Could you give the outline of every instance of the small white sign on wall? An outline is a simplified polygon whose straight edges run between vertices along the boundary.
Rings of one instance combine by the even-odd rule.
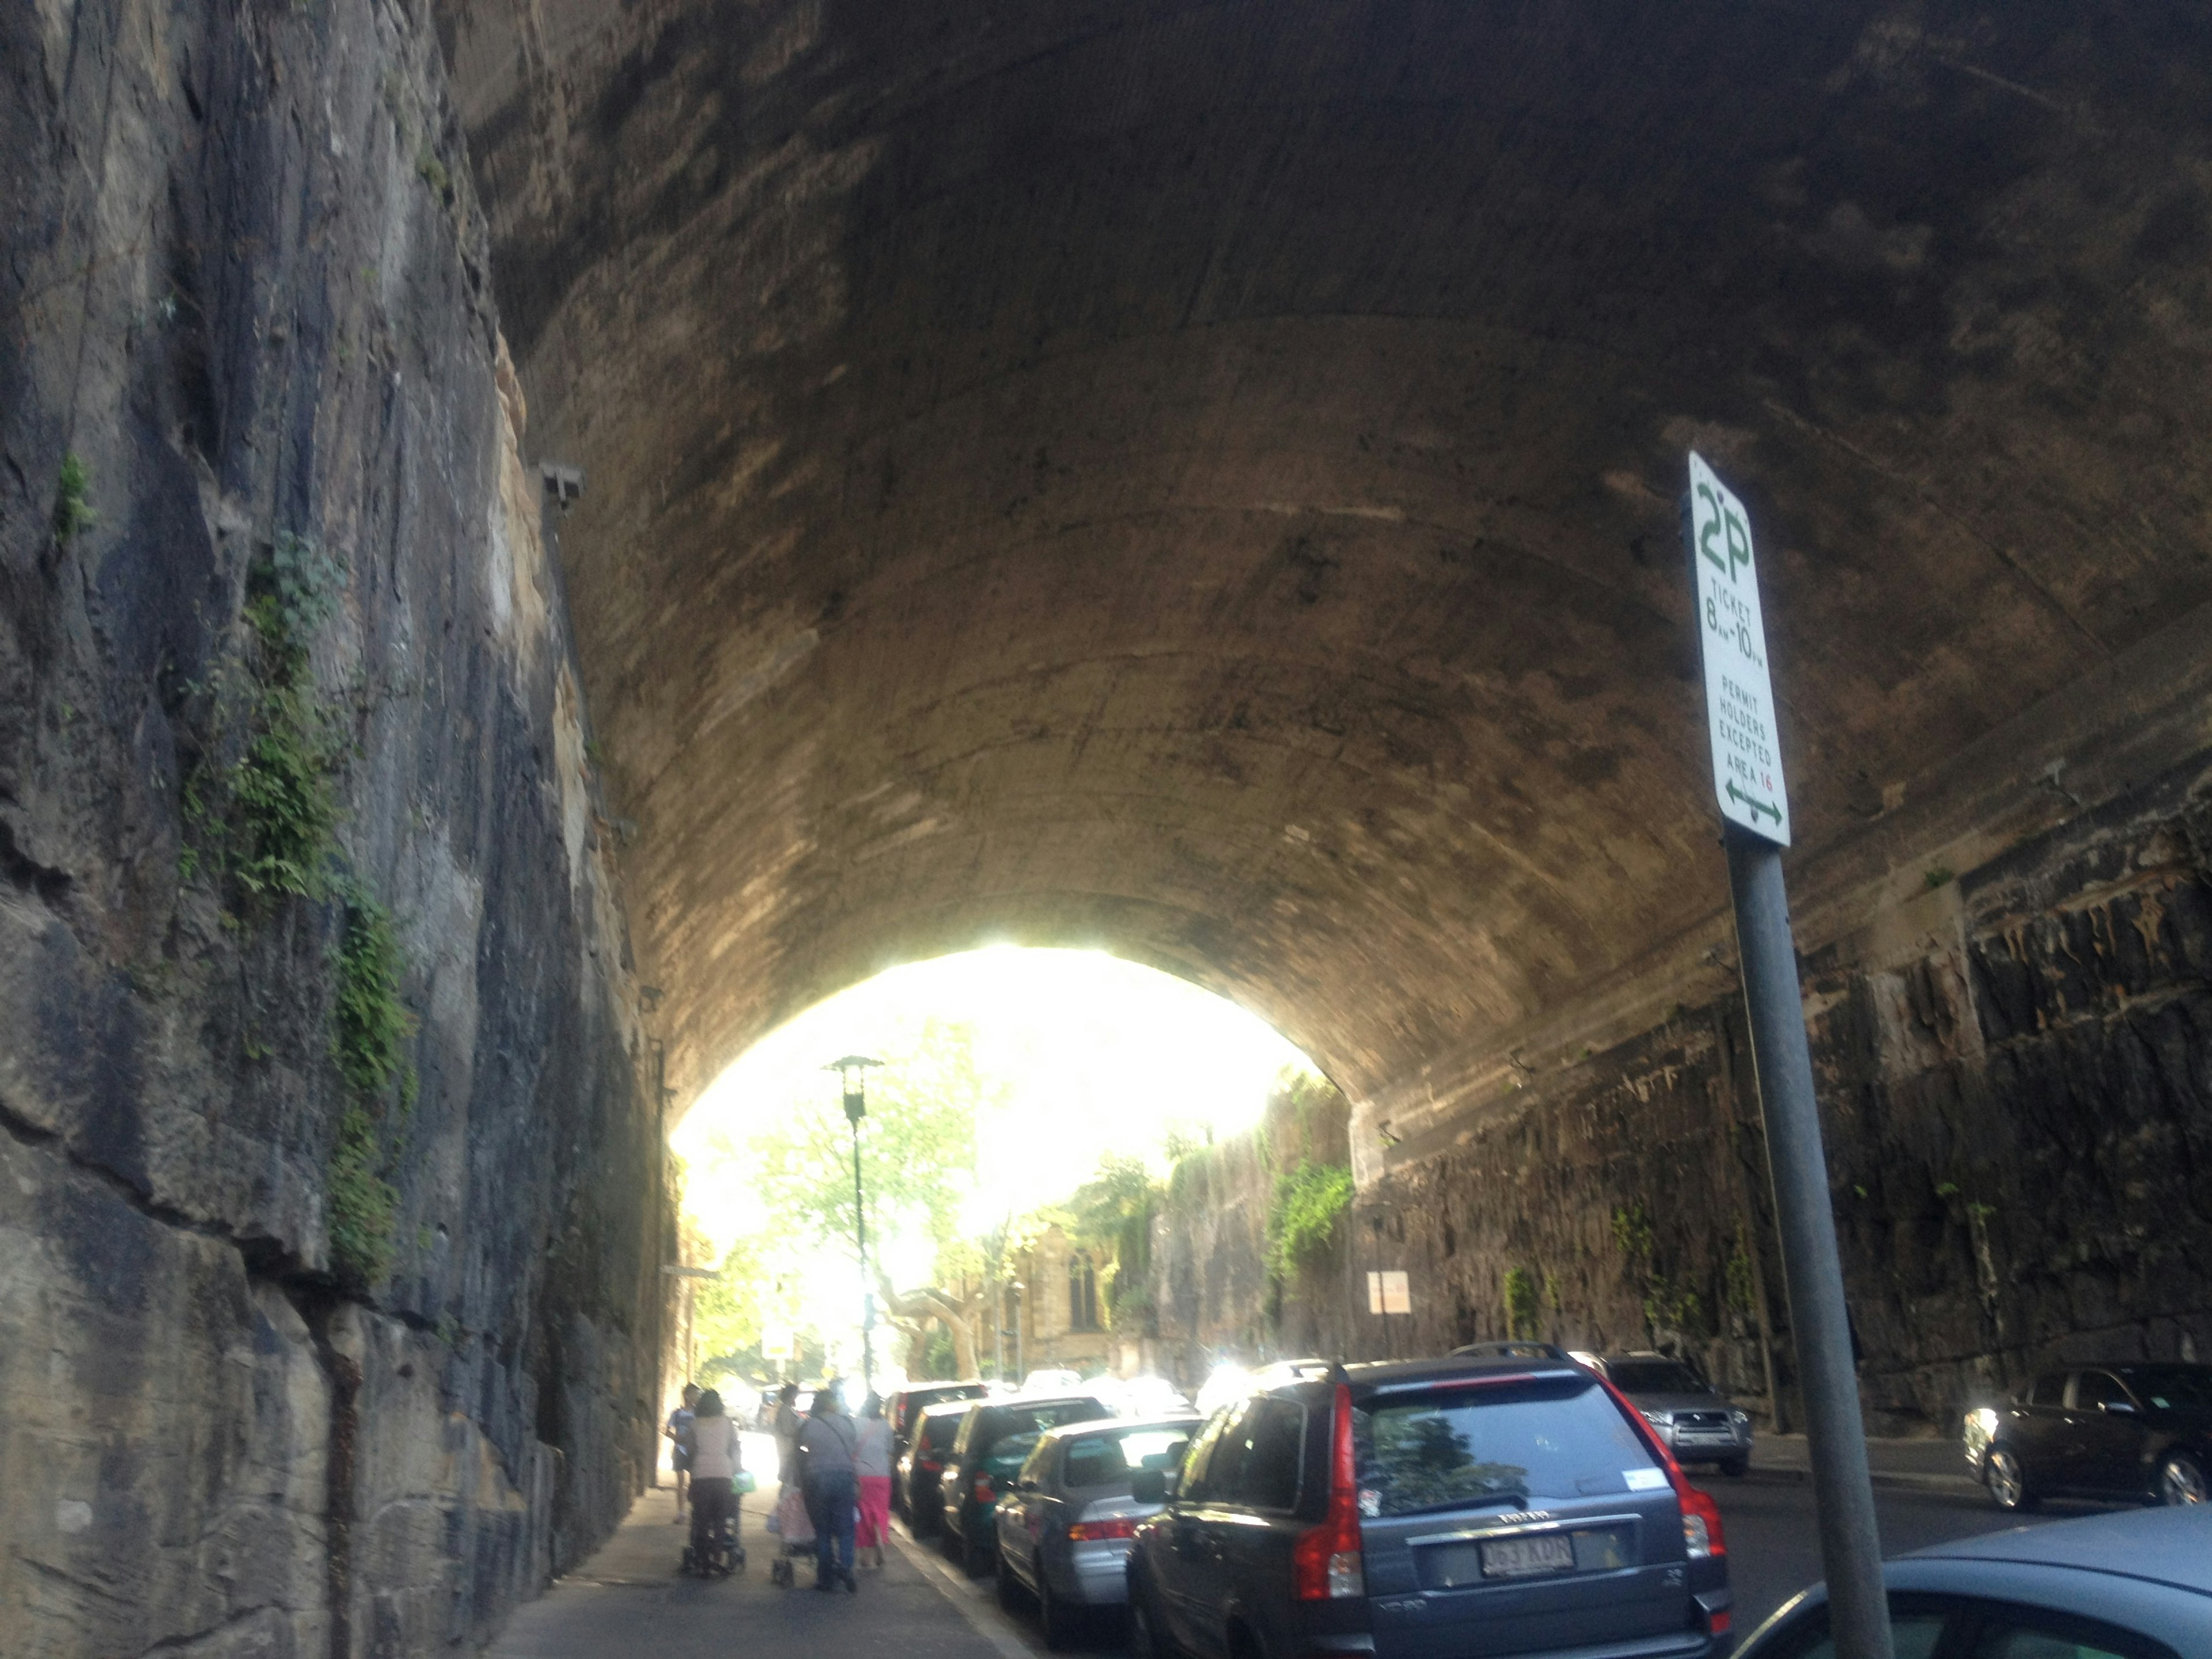
[[[1368,1272],[1369,1312],[1374,1315],[1408,1315],[1412,1312],[1408,1274],[1403,1271]]]

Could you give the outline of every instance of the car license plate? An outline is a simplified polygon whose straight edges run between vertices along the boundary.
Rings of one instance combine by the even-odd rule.
[[[1565,1534],[1487,1540],[1481,1545],[1482,1572],[1486,1578],[1515,1577],[1573,1571],[1576,1563],[1572,1539]]]

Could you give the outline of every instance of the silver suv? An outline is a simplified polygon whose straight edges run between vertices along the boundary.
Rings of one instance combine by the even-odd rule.
[[[1711,1462],[1726,1476],[1742,1476],[1749,1465],[1753,1434],[1750,1417],[1686,1364],[1656,1352],[1639,1352],[1612,1356],[1576,1355],[1577,1358],[1600,1370],[1634,1405],[1680,1462]]]

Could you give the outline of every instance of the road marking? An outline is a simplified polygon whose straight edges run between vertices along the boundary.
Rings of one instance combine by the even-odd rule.
[[[968,1578],[933,1551],[908,1537],[901,1527],[892,1526],[888,1534],[905,1559],[921,1572],[960,1611],[980,1636],[989,1641],[1004,1659],[1034,1659],[1042,1650],[1031,1645],[997,1607],[994,1595],[979,1581]]]

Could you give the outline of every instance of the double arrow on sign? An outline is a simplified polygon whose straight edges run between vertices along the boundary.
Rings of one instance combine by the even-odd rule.
[[[1781,821],[1781,810],[1771,803],[1754,798],[1741,791],[1731,778],[1726,782],[1725,790],[1728,796],[1744,804],[1753,812],[1754,818],[1763,813],[1771,816],[1778,826]]]

